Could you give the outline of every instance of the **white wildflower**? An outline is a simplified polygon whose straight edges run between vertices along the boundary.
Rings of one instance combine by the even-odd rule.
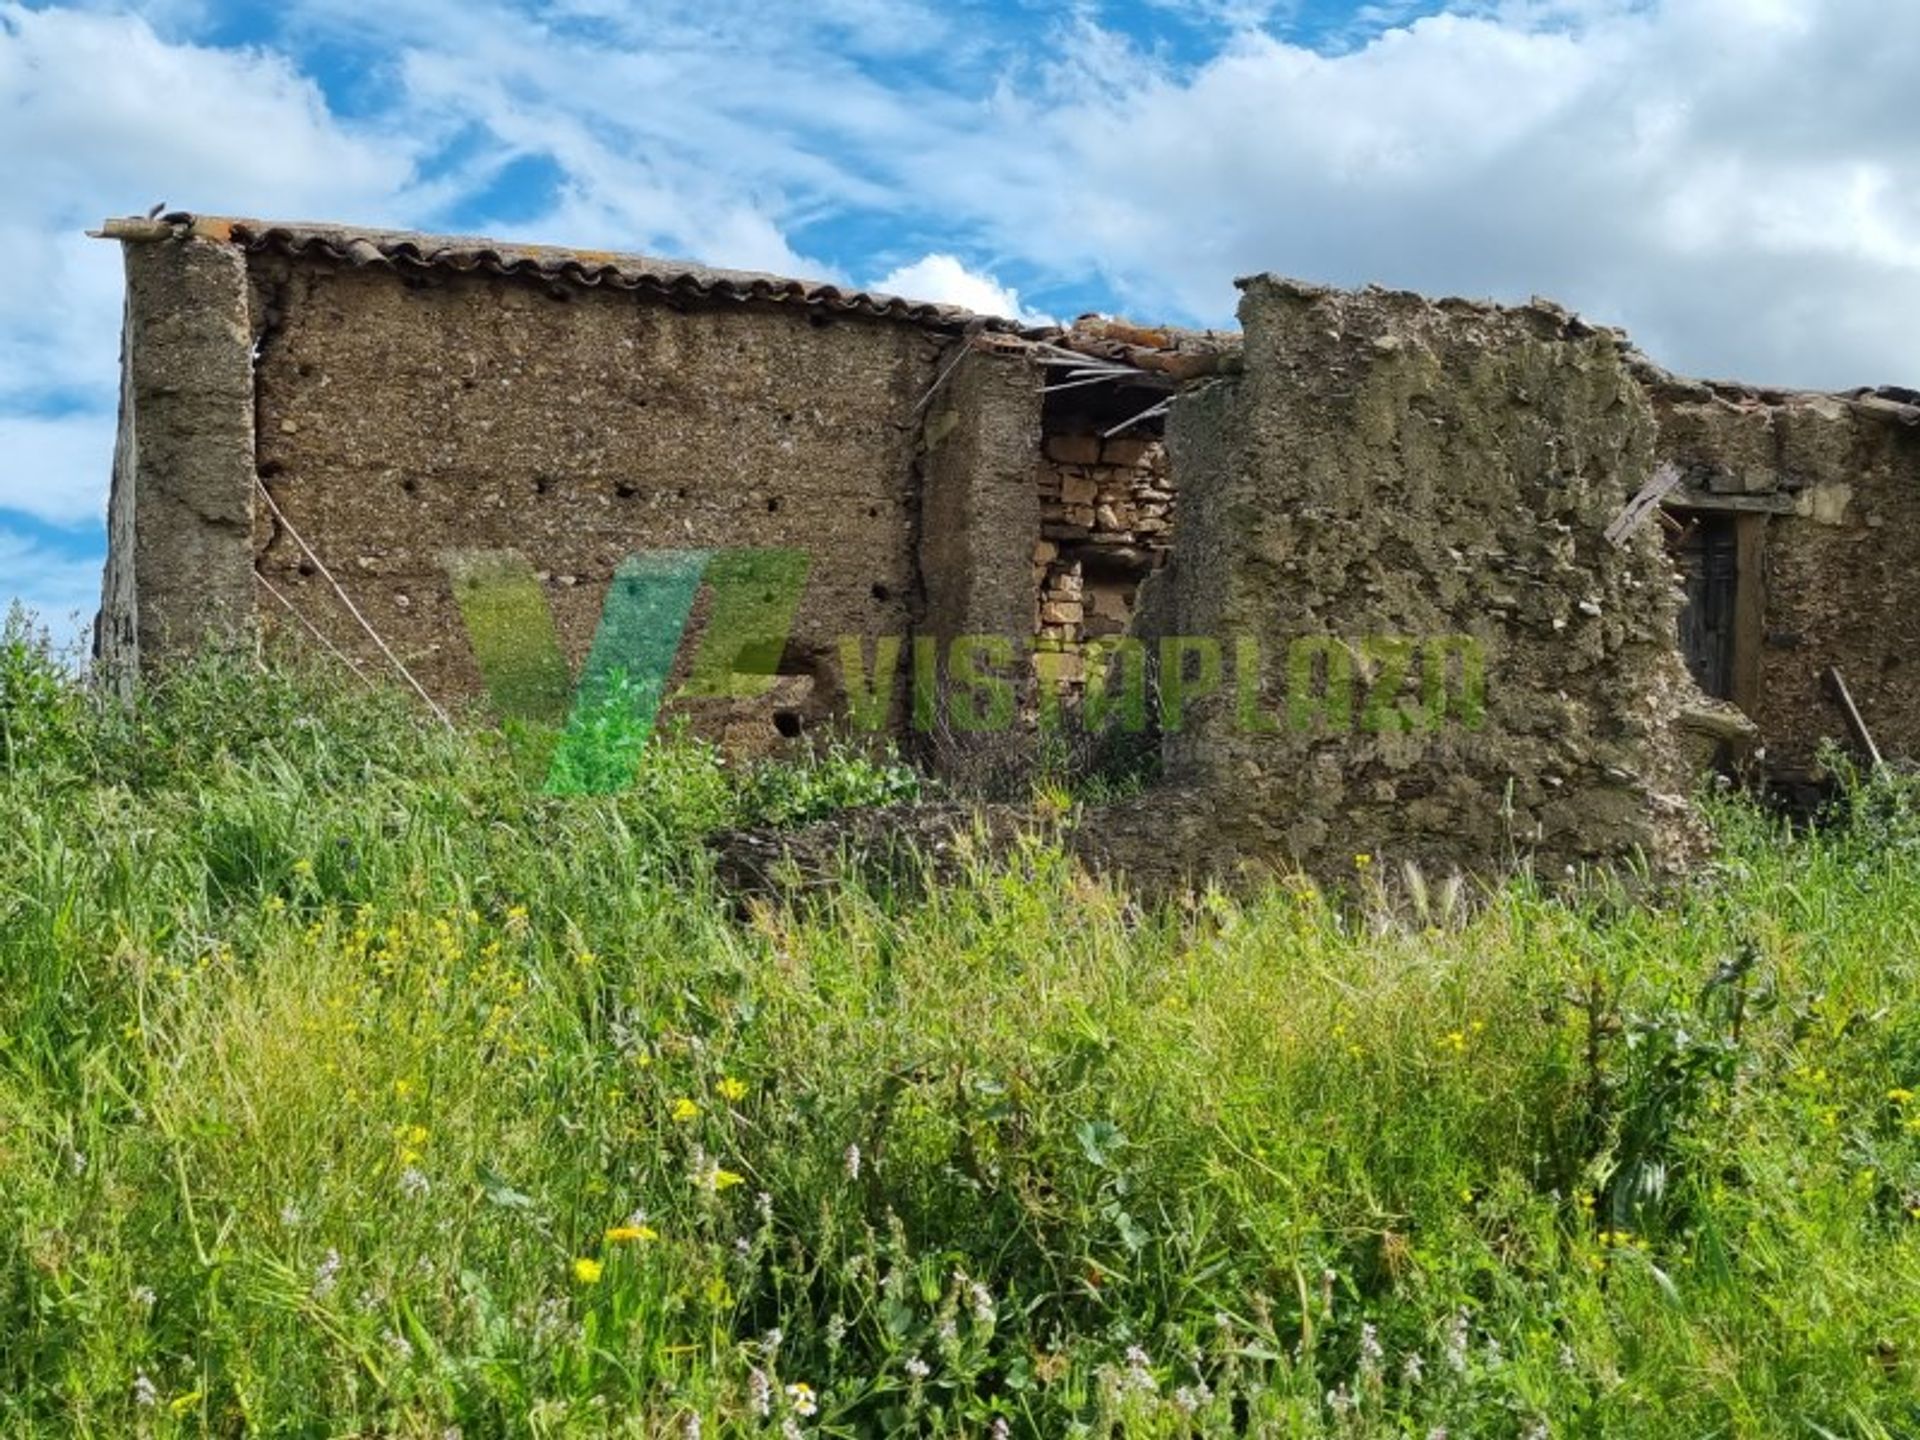
[[[1401,1376],[1404,1383],[1409,1388],[1416,1387],[1420,1384],[1424,1371],[1424,1359],[1417,1353],[1409,1353],[1403,1360],[1401,1368]]]
[[[750,1408],[756,1416],[766,1418],[771,1412],[771,1388],[767,1375],[756,1366],[750,1370],[748,1379]]]
[[[1449,1368],[1461,1374],[1466,1370],[1470,1333],[1470,1316],[1464,1307],[1457,1311],[1450,1325],[1445,1343],[1444,1357]]]
[[[826,1340],[830,1351],[839,1349],[844,1340],[847,1330],[847,1322],[842,1314],[836,1312],[829,1317],[826,1328]]]
[[[414,1199],[422,1198],[431,1191],[431,1184],[427,1176],[416,1167],[408,1166],[398,1178],[398,1185],[401,1191],[407,1198]]]
[[[1336,1416],[1344,1418],[1355,1410],[1355,1401],[1344,1384],[1335,1390],[1327,1392],[1326,1403]]]
[[[151,1379],[142,1371],[137,1374],[133,1386],[133,1397],[136,1404],[143,1408],[151,1408],[158,1403],[158,1391]]]
[[[978,1281],[969,1283],[968,1291],[972,1312],[976,1322],[985,1325],[992,1323],[996,1315],[995,1301],[989,1289]]]
[[[157,1302],[156,1292],[150,1287],[142,1285],[133,1289],[132,1298],[136,1304],[145,1309],[151,1310]]]
[[[314,1299],[324,1299],[331,1294],[335,1287],[342,1262],[337,1249],[329,1249],[316,1269],[311,1294]]]
[[[856,1181],[860,1178],[862,1163],[862,1156],[860,1148],[857,1144],[849,1144],[844,1153],[844,1160],[846,1173],[849,1179]]]
[[[1381,1374],[1384,1357],[1384,1351],[1379,1341],[1376,1326],[1369,1322],[1362,1324],[1359,1342],[1359,1376],[1363,1383],[1377,1383]]]
[[[702,1423],[700,1415],[696,1412],[689,1412],[684,1419],[682,1430],[683,1440],[702,1440]]]
[[[912,1379],[918,1381],[925,1380],[931,1373],[930,1368],[924,1360],[918,1355],[912,1355],[903,1364],[903,1371]]]
[[[383,1335],[383,1344],[402,1362],[412,1359],[415,1350],[410,1342],[396,1331],[389,1329]]]
[[[1184,1414],[1191,1416],[1213,1400],[1213,1393],[1208,1385],[1201,1381],[1192,1386],[1184,1386],[1177,1388],[1172,1397],[1175,1407]]]
[[[794,1413],[803,1418],[810,1418],[817,1413],[818,1403],[812,1387],[804,1383],[792,1383],[785,1387],[786,1396]]]

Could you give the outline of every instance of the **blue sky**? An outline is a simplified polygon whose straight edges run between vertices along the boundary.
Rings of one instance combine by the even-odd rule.
[[[119,278],[113,247],[81,237],[86,226],[157,203],[215,213],[364,222],[623,248],[890,288],[987,309],[1064,318],[1092,309],[1194,324],[1232,324],[1234,276],[1255,271],[1509,299],[1545,293],[1631,332],[1652,355],[1679,370],[1823,387],[1920,380],[1920,25],[1889,23],[1909,0],[1206,0],[810,0],[806,5],[717,0],[286,0],[271,6],[197,0],[35,6],[0,0],[0,152],[8,155],[8,204],[0,214],[0,600],[18,595],[65,636],[95,604],[115,395]]]

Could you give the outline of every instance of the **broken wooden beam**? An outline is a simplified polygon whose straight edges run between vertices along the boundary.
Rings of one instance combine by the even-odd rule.
[[[1829,666],[1823,677],[1826,686],[1840,708],[1854,741],[1867,755],[1871,768],[1876,771],[1884,767],[1885,762],[1838,668]]]

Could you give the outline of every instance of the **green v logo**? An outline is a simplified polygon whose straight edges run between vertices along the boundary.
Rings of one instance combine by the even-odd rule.
[[[625,559],[616,572],[577,687],[563,652],[544,593],[530,562],[517,551],[456,551],[442,558],[491,703],[501,717],[565,727],[548,769],[548,789],[568,793],[609,793],[626,786],[659,714],[702,584],[712,596],[709,615],[680,695],[689,698],[752,698],[771,689],[805,583],[809,560],[804,552],[784,549],[642,551]]]

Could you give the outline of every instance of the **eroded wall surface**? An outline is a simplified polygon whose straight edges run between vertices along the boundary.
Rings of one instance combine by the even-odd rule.
[[[908,635],[920,584],[914,542],[920,405],[943,355],[943,337],[909,326],[776,306],[682,309],[631,294],[434,271],[407,277],[263,255],[253,257],[260,473],[285,515],[347,587],[366,617],[434,695],[476,698],[483,687],[444,563],[449,551],[519,551],[534,567],[571,666],[585,658],[617,567],[635,551],[788,546],[812,557],[805,593],[781,669],[809,721],[842,711],[841,641]],[[331,641],[373,668],[381,657],[271,514],[253,532],[261,570]]]
[[[1659,415],[1661,454],[1683,469],[1691,499],[1682,514],[1750,517],[1763,529],[1749,561],[1762,569],[1743,589],[1755,607],[1752,694],[1740,697],[1759,729],[1759,763],[1769,776],[1789,784],[1816,776],[1822,741],[1853,744],[1823,677],[1829,668],[1838,668],[1879,745],[1891,757],[1920,758],[1920,508],[1920,409],[1871,397],[1789,394],[1703,384],[1650,373],[1646,381]]]
[[[1035,470],[1041,507],[1040,538],[1033,549],[1033,577],[1037,600],[1034,629],[1037,653],[1050,655],[1059,685],[1068,698],[1079,694],[1085,684],[1083,655],[1088,644],[1124,635],[1130,626],[1139,586],[1166,561],[1172,542],[1175,497],[1166,446],[1158,434],[1139,433],[1108,437],[1091,426],[1049,432]]]
[[[246,274],[242,257],[227,247],[196,242],[126,248],[127,301],[123,343],[120,412],[109,504],[109,554],[95,644],[103,673],[125,691],[140,666],[253,632],[254,590],[249,543],[254,499],[253,404]]]
[[[1190,702],[1162,739],[1167,785],[1115,821],[1146,838],[1116,856],[1142,870],[1176,864],[1217,875],[1249,861],[1352,876],[1358,855],[1485,871],[1528,852],[1550,865],[1644,854],[1657,868],[1682,860],[1697,840],[1684,798],[1691,780],[1675,736],[1675,713],[1695,695],[1673,642],[1679,595],[1654,527],[1616,548],[1602,533],[1653,472],[1653,411],[1624,364],[1620,340],[1547,307],[1509,310],[1395,294],[1333,292],[1262,277],[1246,283],[1244,374],[1179,401],[1169,428],[1181,506],[1172,562],[1143,601],[1155,638],[1221,648],[1223,679],[1211,695]],[[1484,697],[1470,714],[1462,656],[1484,656]],[[1435,714],[1426,666],[1441,656],[1445,704]]]

